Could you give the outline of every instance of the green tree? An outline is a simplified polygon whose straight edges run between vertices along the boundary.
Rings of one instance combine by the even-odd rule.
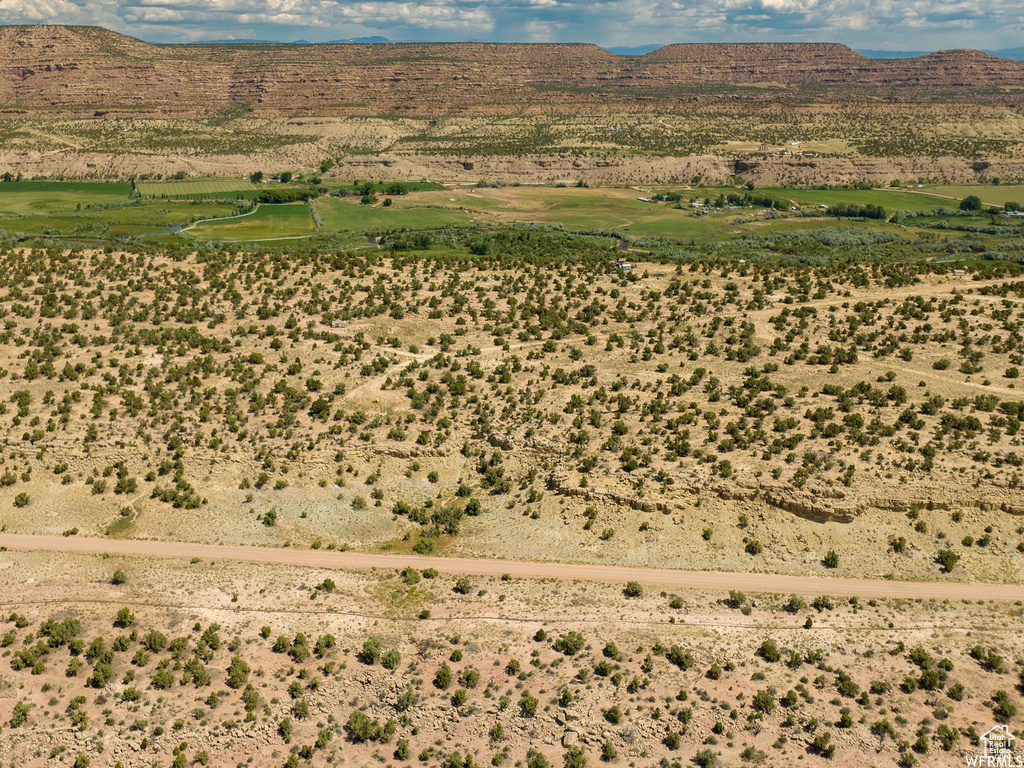
[[[360,654],[360,659],[365,663],[371,665],[375,663],[380,657],[383,649],[381,642],[377,637],[369,637],[363,644]]]
[[[238,689],[246,684],[250,670],[249,666],[241,656],[234,656],[227,671],[227,678],[226,682],[228,686],[234,689]]]
[[[567,656],[572,656],[579,652],[585,646],[585,637],[580,633],[575,631],[571,631],[556,638],[553,644],[554,650],[558,651]],[[534,638],[536,639],[540,634],[540,630]]]
[[[451,684],[453,676],[451,668],[446,663],[440,667],[435,675],[433,683],[439,690],[447,690]]]
[[[16,703],[13,709],[12,716],[9,722],[10,727],[15,728],[19,727],[27,721],[29,712],[33,705],[22,700]]]
[[[960,559],[960,555],[948,549],[941,549],[937,552],[936,561],[940,564],[942,572],[950,573]]]
[[[527,717],[534,717],[536,714],[539,702],[537,698],[525,693],[524,693],[520,700],[520,708],[523,715]]]
[[[347,721],[346,726],[346,730],[351,741],[358,743],[362,743],[375,740],[380,737],[380,727],[378,722],[369,718],[365,713],[357,711],[353,711]]]
[[[770,714],[775,708],[775,702],[774,698],[768,690],[759,690],[753,698],[752,705],[757,712],[764,714]]]

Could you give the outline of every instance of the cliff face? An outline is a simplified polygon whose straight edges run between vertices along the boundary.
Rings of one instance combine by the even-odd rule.
[[[407,112],[417,114],[447,114],[470,110],[510,112],[526,108],[585,104],[591,109],[627,107],[652,110],[676,103],[735,98],[755,100],[816,99],[966,100],[1007,103],[1020,95],[1024,64],[972,51],[946,51],[909,60],[870,60],[838,44],[709,44],[668,46],[642,57],[619,57],[593,45],[453,44],[303,45],[153,45],[95,27],[11,26],[0,28],[0,111],[5,113],[86,114],[106,110],[187,114],[242,108],[270,114],[300,113],[327,108],[348,113]]]

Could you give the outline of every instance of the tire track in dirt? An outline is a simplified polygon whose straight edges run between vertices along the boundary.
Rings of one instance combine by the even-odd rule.
[[[94,538],[2,533],[0,537],[0,546],[13,550],[44,551],[177,558],[195,558],[357,570],[412,567],[419,569],[431,567],[453,573],[497,577],[506,574],[520,578],[593,581],[607,583],[635,581],[650,587],[700,590],[706,592],[722,592],[734,590],[815,596],[826,594],[871,598],[977,600],[1024,600],[1024,585],[952,582],[916,582],[786,575],[763,573],[676,570],[576,563],[527,561],[326,551],[146,540],[109,540]]]

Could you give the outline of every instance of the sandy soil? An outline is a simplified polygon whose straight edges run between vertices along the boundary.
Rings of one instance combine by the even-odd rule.
[[[1000,601],[910,600],[831,601],[816,608],[762,591],[732,596],[726,590],[645,590],[641,597],[625,597],[622,583],[472,575],[466,595],[453,591],[457,577],[446,573],[408,585],[392,566],[358,571],[290,564],[54,552],[0,552],[0,602],[5,618],[0,683],[0,761],[17,766],[69,765],[85,754],[91,766],[166,766],[182,751],[187,764],[281,766],[298,756],[302,765],[447,765],[453,751],[477,764],[525,762],[533,749],[558,766],[571,746],[581,747],[589,765],[599,765],[609,742],[616,755],[610,765],[686,762],[710,749],[720,765],[832,765],[814,752],[814,738],[828,736],[838,762],[891,768],[909,751],[921,766],[952,766],[979,750],[972,741],[993,725],[992,698],[1000,689],[1014,707],[1022,702],[1014,686],[1021,652],[1020,607]],[[98,688],[86,683],[97,669],[89,654],[50,647],[37,668],[14,668],[15,655],[32,646],[44,620],[78,620],[78,639],[89,649],[100,636],[112,652],[110,680]],[[331,634],[335,643],[306,658],[272,650],[282,636],[289,647],[298,632],[313,643]],[[900,689],[924,673],[915,660],[932,669],[951,667],[942,690]],[[395,731],[363,742],[347,727],[356,711]],[[399,656],[393,671],[359,657],[370,638]],[[156,629],[181,649],[138,653]],[[555,639],[579,631],[581,646],[570,656],[553,648]],[[250,668],[239,687],[229,686],[227,671],[236,656]],[[998,654],[999,671],[986,669],[971,655],[976,647]],[[185,677],[184,664],[206,668],[210,682],[195,684]],[[445,691],[432,683],[441,667],[450,668],[454,681]],[[157,687],[157,670],[173,669],[169,688]],[[130,627],[111,626],[122,607],[130,612]],[[10,725],[17,705],[28,712],[24,723]],[[538,701],[532,717],[521,709],[527,695]],[[763,651],[766,639],[777,644],[780,660]],[[754,708],[756,695],[772,703],[765,713]],[[893,730],[880,738],[873,729],[884,720]],[[125,584],[110,584],[115,569],[125,573]],[[410,690],[414,704],[406,709],[399,698]],[[75,658],[85,664],[71,675]],[[476,671],[479,682],[461,676]]]
[[[521,578],[598,581],[608,583],[635,581],[647,586],[673,590],[688,589],[712,592],[731,589],[788,593],[814,597],[824,592],[851,597],[873,598],[981,600],[1024,600],[1024,587],[1017,585],[950,582],[907,582],[869,579],[802,577],[765,573],[739,573],[675,570],[575,563],[537,562],[456,557],[437,558],[412,555],[343,552],[132,540],[107,540],[82,537],[36,536],[0,533],[0,545],[13,550],[178,558],[192,558],[349,569],[404,568],[434,568],[449,573],[496,577],[506,574]]]

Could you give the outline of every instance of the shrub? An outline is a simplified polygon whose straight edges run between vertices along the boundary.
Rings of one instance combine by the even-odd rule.
[[[365,713],[357,711],[353,711],[347,721],[345,726],[349,739],[355,743],[362,743],[377,740],[380,736],[381,729],[378,722],[369,718]]]
[[[993,712],[996,722],[1003,724],[1008,724],[1017,713],[1017,707],[1010,698],[1007,692],[1003,690],[999,690],[992,696],[993,706]]]
[[[578,746],[572,746],[567,749],[564,756],[564,768],[585,768],[587,764],[586,755],[583,749]]]
[[[672,645],[666,654],[666,659],[684,671],[694,666],[695,660],[689,652],[676,645]]]
[[[774,698],[768,690],[759,690],[755,695],[752,702],[753,708],[758,712],[764,714],[770,714],[775,708],[775,702]]]
[[[553,648],[567,656],[572,656],[579,652],[585,645],[585,638],[580,632],[571,631],[558,637],[553,644]]]
[[[18,701],[14,706],[11,718],[9,722],[10,727],[15,728],[19,727],[27,721],[29,712],[33,704],[22,701]]]
[[[450,687],[453,677],[451,668],[446,663],[440,667],[435,675],[433,683],[435,687],[441,690],[446,690]]]
[[[238,689],[245,685],[248,679],[250,668],[241,656],[234,656],[227,671],[227,677],[226,684],[233,689]]]
[[[827,759],[833,759],[836,748],[831,742],[831,734],[826,732],[816,736],[812,743],[812,749],[818,754]]]
[[[382,651],[382,645],[379,639],[374,636],[365,640],[360,653],[360,659],[363,663],[373,665],[381,655]]]
[[[308,200],[315,196],[313,192],[308,190],[276,189],[277,190],[263,190],[257,196],[256,200],[258,203],[271,204],[278,204],[302,201]]]
[[[733,609],[738,609],[747,601],[747,596],[743,592],[735,590],[730,590],[729,595],[723,602],[729,607]]]
[[[769,638],[764,641],[758,649],[757,654],[766,661],[773,663],[777,662],[781,659],[781,654],[777,647],[775,641]]]
[[[942,573],[950,573],[960,558],[960,555],[948,549],[941,549],[937,552],[936,561],[940,564]]]
[[[628,581],[623,591],[626,597],[641,597],[643,594],[643,588],[638,581]]]
[[[525,693],[524,693],[520,700],[520,709],[523,715],[527,717],[534,717],[536,714],[539,702],[537,698]]]
[[[607,739],[602,746],[601,760],[606,762],[614,759],[617,755],[617,751],[613,743],[610,739]]]

